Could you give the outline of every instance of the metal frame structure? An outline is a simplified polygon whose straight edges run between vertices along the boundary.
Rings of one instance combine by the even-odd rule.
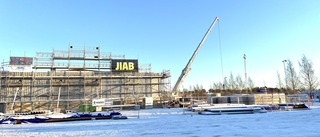
[[[51,109],[57,106],[63,109],[77,109],[80,104],[91,104],[92,99],[107,98],[113,98],[118,101],[118,105],[130,104],[138,98],[149,97],[157,98],[161,99],[162,92],[169,91],[168,86],[168,80],[170,76],[170,71],[164,71],[160,73],[151,72],[151,65],[139,65],[139,72],[113,72],[111,69],[111,61],[114,59],[125,59],[125,55],[116,55],[106,52],[101,52],[99,47],[77,47],[69,45],[68,50],[53,50],[53,52],[37,52],[34,59],[32,72],[15,72],[3,71],[1,77],[0,105],[2,104],[6,109],[1,111],[10,110],[9,106],[15,103],[12,109],[18,112],[24,112],[32,110],[36,110]],[[14,99],[16,91],[19,91]]]

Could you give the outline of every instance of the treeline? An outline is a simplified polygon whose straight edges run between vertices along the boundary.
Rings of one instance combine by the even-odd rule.
[[[179,96],[186,97],[191,97],[198,98],[196,97],[202,98],[207,96],[209,92],[210,93],[219,93],[223,96],[226,96],[234,94],[251,94],[264,93],[266,92],[272,94],[282,93],[287,94],[295,94],[292,90],[283,88],[279,89],[279,88],[258,87],[253,87],[255,88],[244,90],[246,89],[240,90],[233,89],[235,90],[227,89],[209,89],[208,91],[205,89],[201,89],[185,90],[184,92],[180,92],[179,95]]]
[[[224,81],[219,81],[214,83],[207,92],[201,85],[196,85],[187,89],[183,89],[184,92],[182,92],[183,96],[199,96],[204,95],[208,93],[221,93],[222,95],[239,94],[252,94],[262,92],[275,93],[296,94],[301,92],[299,91],[305,91],[312,92],[318,89],[319,83],[318,77],[315,73],[312,61],[303,54],[300,61],[298,61],[299,65],[299,71],[295,70],[293,62],[289,59],[283,60],[285,75],[284,79],[280,77],[279,71],[277,71],[277,75],[274,77],[277,82],[277,86],[272,88],[268,87],[256,87],[252,79],[248,76],[247,82],[238,74],[235,78],[231,72],[230,76],[224,78]]]

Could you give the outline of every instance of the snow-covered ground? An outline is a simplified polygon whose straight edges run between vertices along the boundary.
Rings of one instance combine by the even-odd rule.
[[[222,115],[197,115],[183,114],[184,112],[181,108],[163,109],[154,109],[135,111],[123,111],[122,114],[129,116],[129,119],[125,120],[102,120],[80,121],[71,122],[51,123],[30,124],[10,125],[0,125],[0,136],[20,137],[25,136],[34,137],[43,136],[50,137],[61,136],[65,137],[72,136],[90,136],[129,137],[152,136],[175,137],[179,136],[186,137],[218,137],[222,136],[226,137],[233,136],[239,136],[268,137],[272,136],[277,137],[285,136],[318,137],[320,136],[320,132],[319,128],[320,124],[320,107],[312,107],[312,110],[290,111],[282,111],[254,114]]]

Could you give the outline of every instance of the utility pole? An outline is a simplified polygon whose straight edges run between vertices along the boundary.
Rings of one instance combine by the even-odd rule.
[[[283,62],[284,68],[284,76],[285,84],[285,88],[287,86],[286,73],[285,63],[288,61],[286,60],[281,61]]]
[[[246,66],[246,55],[245,53],[243,57],[244,59],[244,67],[245,77],[245,81],[246,95],[248,92],[247,88],[248,90],[247,85],[247,79]]]

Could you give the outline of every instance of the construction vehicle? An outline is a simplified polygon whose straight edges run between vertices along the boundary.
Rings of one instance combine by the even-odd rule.
[[[219,19],[217,16],[211,25],[202,39],[198,46],[189,60],[187,64],[184,69],[183,69],[181,74],[173,88],[172,92],[173,98],[174,96],[176,101],[178,97],[177,96],[181,85],[191,68],[190,67],[198,52],[202,45],[206,39],[208,35],[211,31],[216,22],[220,20]]]

